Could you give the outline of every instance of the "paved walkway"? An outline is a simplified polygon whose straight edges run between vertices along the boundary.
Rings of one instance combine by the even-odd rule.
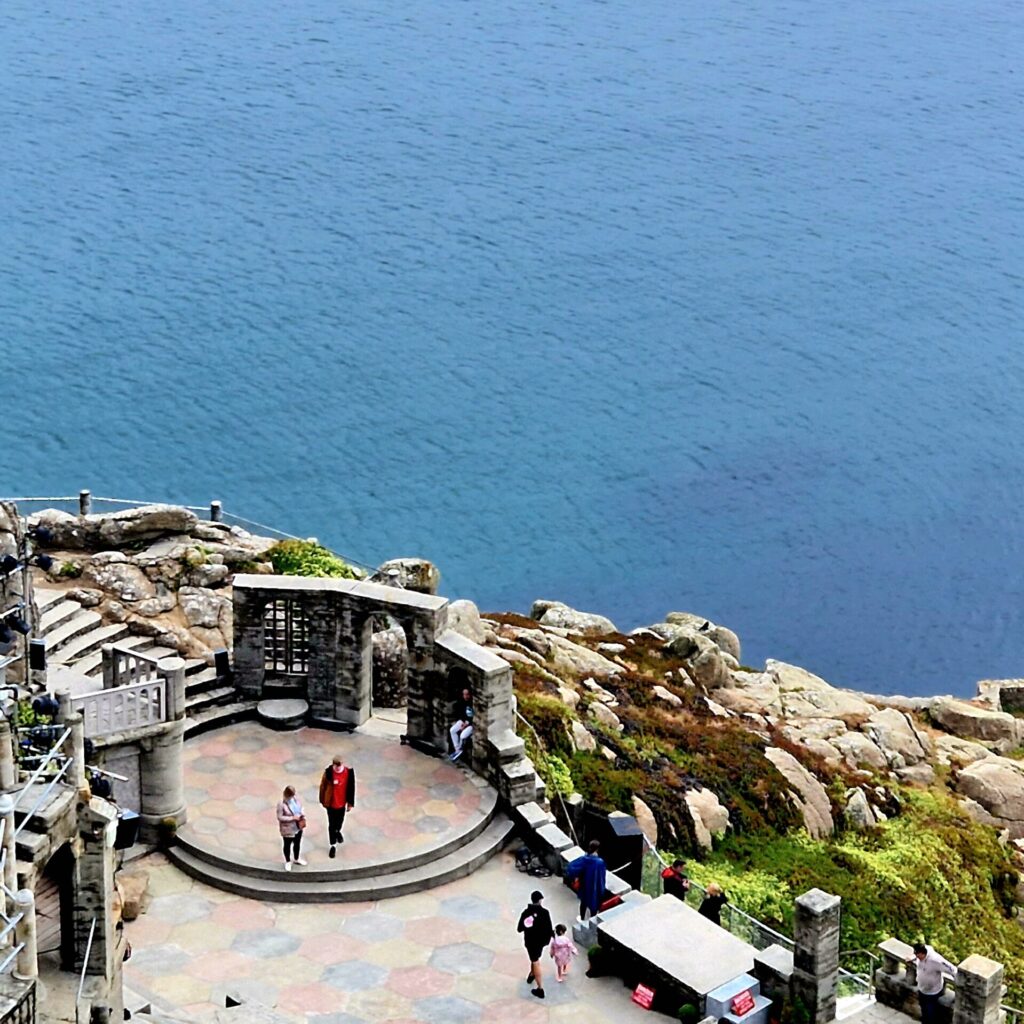
[[[591,1024],[650,1024],[651,1016],[630,1002],[629,993],[617,978],[586,979],[586,953],[582,950],[566,983],[546,982],[547,999],[542,1003],[530,995],[525,979],[528,964],[515,924],[532,888],[542,888],[554,920],[570,924],[577,903],[558,879],[535,879],[517,872],[511,854],[503,852],[470,877],[427,892],[369,904],[291,905],[262,903],[240,898],[191,880],[156,853],[139,862],[150,870],[152,900],[148,913],[125,927],[135,953],[125,967],[126,984],[164,1008],[180,1007],[203,1019],[224,1005],[223,994],[233,990],[271,1006],[288,1019],[305,1024],[477,1024],[569,1024],[583,1020]]]
[[[307,728],[291,732],[275,731],[248,721],[200,736],[185,744],[185,792],[193,840],[225,858],[272,867],[281,866],[282,854],[275,810],[285,784],[294,785],[310,822],[303,838],[302,855],[319,870],[363,866],[430,852],[482,822],[493,804],[494,794],[475,776],[445,761],[431,758],[373,731],[348,734]],[[326,857],[326,820],[317,798],[320,775],[336,753],[357,769],[356,808],[348,815],[338,859],[332,862]]]
[[[590,1024],[633,1024],[651,1020],[617,979],[585,979],[586,953],[582,949],[567,983],[556,984],[552,970],[543,1003],[531,996],[525,978],[529,966],[515,925],[532,889],[542,888],[554,920],[571,926],[577,903],[558,879],[536,879],[517,872],[511,853],[501,853],[469,877],[425,892],[372,903],[306,904],[262,903],[214,889],[183,874],[158,853],[139,862],[149,869],[152,901],[147,913],[125,927],[135,953],[125,967],[125,984],[164,1009],[178,1008],[209,1019],[230,991],[262,1002],[286,1018],[304,1024],[559,1024],[586,1020]],[[238,724],[186,742],[186,790],[192,830],[224,855],[279,866],[280,845],[273,808],[285,783],[295,784],[311,822],[304,845],[311,868],[376,862],[427,851],[471,827],[488,803],[488,792],[473,775],[397,743],[402,724],[375,719],[353,734],[320,731],[274,732],[254,723]],[[345,827],[346,841],[336,861],[326,859],[325,824],[315,796],[319,775],[336,751],[357,768],[357,805]]]

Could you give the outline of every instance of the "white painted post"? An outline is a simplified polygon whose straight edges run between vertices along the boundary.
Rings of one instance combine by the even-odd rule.
[[[0,717],[0,790],[5,792],[14,788],[16,781],[16,767],[13,750],[11,728],[7,719]]]
[[[17,892],[15,900],[16,910],[23,915],[16,927],[16,942],[24,945],[18,955],[13,976],[22,980],[38,978],[37,937],[35,903],[34,895],[31,890],[23,889]]]
[[[222,521],[222,502],[218,500],[213,500],[210,504],[210,521],[218,523]]]
[[[92,513],[92,500],[91,491],[87,489],[80,490],[79,503],[80,515],[84,516]]]
[[[3,884],[9,892],[16,893],[18,884],[16,852],[14,804],[13,797],[5,793],[0,795],[0,818],[4,820],[3,843],[3,848],[6,852],[4,867]],[[4,893],[5,907],[7,897]]]

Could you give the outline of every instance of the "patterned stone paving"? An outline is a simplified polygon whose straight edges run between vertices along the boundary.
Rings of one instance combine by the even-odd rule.
[[[185,744],[185,781],[191,841],[232,860],[272,867],[281,866],[281,844],[274,810],[285,785],[294,785],[310,822],[303,838],[302,855],[317,869],[357,867],[432,851],[469,829],[486,815],[489,795],[477,778],[445,761],[430,758],[393,740],[357,732],[350,734],[311,729],[280,733],[250,721],[202,735]],[[347,817],[343,845],[335,862],[326,857],[326,817],[317,800],[320,774],[336,752],[357,770],[356,808]]]
[[[230,992],[261,1001],[295,1024],[482,1024],[637,1024],[652,1017],[631,1003],[628,991],[615,978],[586,979],[585,956],[578,957],[565,984],[556,984],[551,963],[544,1002],[532,998],[525,980],[527,961],[515,924],[532,888],[542,888],[553,919],[570,925],[576,905],[571,893],[556,879],[538,880],[516,872],[511,854],[503,852],[471,876],[427,892],[375,903],[310,905],[259,903],[213,889],[182,874],[157,853],[141,862],[150,869],[151,904],[147,913],[125,927],[136,952],[125,968],[126,985],[168,1010],[175,1006],[208,1020]]]

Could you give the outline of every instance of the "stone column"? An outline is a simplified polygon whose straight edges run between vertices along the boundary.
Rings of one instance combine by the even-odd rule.
[[[1000,1004],[1003,992],[1004,968],[1002,964],[976,954],[968,957],[958,966],[956,979],[953,1024],[999,1024],[1001,1017]]]
[[[247,700],[257,700],[261,698],[265,671],[264,630],[264,614],[268,598],[267,593],[250,589],[236,579],[232,592],[233,612],[233,652],[235,681],[238,688]]]
[[[317,707],[330,708],[329,715],[338,722],[355,727],[363,724],[370,717],[372,686],[373,656],[373,618],[368,606],[357,597],[343,593],[332,594],[331,612],[323,611],[324,622],[319,625],[311,612],[310,619],[311,658],[313,646],[318,640],[325,645],[322,656],[318,652],[316,665],[311,660],[310,699],[318,718]]]
[[[118,683],[117,678],[117,656],[113,644],[104,644],[101,649],[102,661],[102,683],[103,689],[110,689],[115,687]]]
[[[174,656],[161,659],[157,664],[157,672],[164,679],[168,718],[180,720],[185,718],[186,710],[185,679],[185,664],[184,659]]]
[[[70,728],[70,754],[72,761],[71,769],[67,779],[78,791],[85,787],[85,744],[83,715],[73,710],[71,693],[69,689],[60,689],[56,694],[59,707],[56,723],[62,728]]]
[[[75,970],[80,972],[84,966],[86,975],[95,980],[87,986],[90,998],[94,1004],[113,1006],[117,1011],[124,1004],[121,983],[122,935],[115,922],[113,904],[115,857],[113,842],[116,832],[117,808],[103,799],[94,797],[88,803],[79,803],[77,822],[80,851],[75,867],[74,906]],[[93,932],[92,945],[87,964],[84,959],[91,929]]]
[[[16,943],[24,945],[17,957],[14,976],[24,980],[38,978],[35,901],[33,891],[26,889],[17,891],[15,902],[15,910],[23,915],[16,927]]]
[[[0,715],[0,790],[5,792],[13,789],[16,783],[16,764],[13,751],[12,732],[8,720]]]
[[[156,838],[157,828],[164,819],[171,819],[179,826],[188,819],[184,796],[183,755],[185,716],[185,663],[181,658],[169,657],[158,662],[158,671],[165,681],[169,719],[160,733],[139,742],[140,756],[139,764],[140,822],[145,840],[152,841]]]
[[[79,501],[79,514],[84,516],[92,514],[92,500],[91,491],[87,489],[80,490]]]
[[[792,987],[795,1011],[802,1014],[806,1011],[808,1024],[824,1024],[835,1019],[839,960],[840,898],[818,889],[813,889],[797,898],[795,905],[795,945]]]

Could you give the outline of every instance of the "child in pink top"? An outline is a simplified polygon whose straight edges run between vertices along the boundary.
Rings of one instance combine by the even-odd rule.
[[[566,925],[560,924],[555,927],[555,935],[551,942],[549,952],[556,965],[556,981],[563,982],[568,971],[572,958],[576,956],[578,951],[571,937],[567,935]]]

